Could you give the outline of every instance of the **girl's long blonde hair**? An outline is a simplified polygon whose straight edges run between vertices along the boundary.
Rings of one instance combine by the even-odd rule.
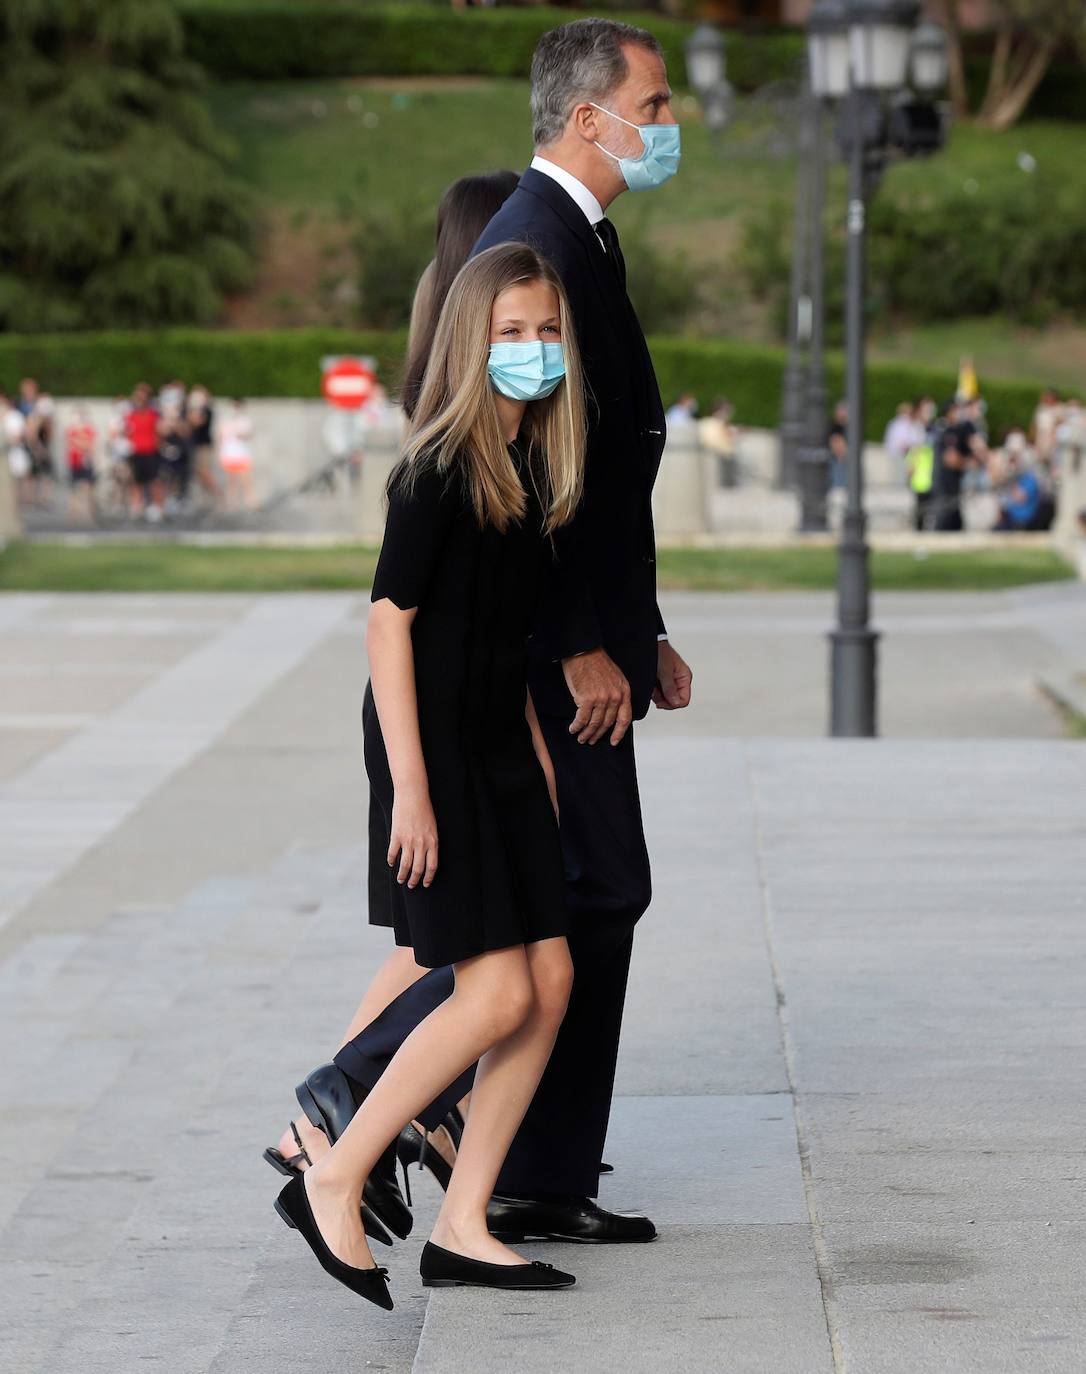
[[[514,285],[543,280],[556,291],[565,364],[565,378],[548,398],[527,403],[521,434],[527,439],[528,471],[536,485],[545,516],[544,529],[548,533],[571,520],[582,493],[586,428],[583,374],[568,299],[555,269],[535,250],[517,242],[491,247],[466,263],[454,280],[441,313],[400,466],[392,478],[410,487],[421,463],[433,462],[442,473],[460,469],[479,525],[491,524],[502,530],[525,515],[527,500],[500,426],[488,370],[490,323],[495,298]]]

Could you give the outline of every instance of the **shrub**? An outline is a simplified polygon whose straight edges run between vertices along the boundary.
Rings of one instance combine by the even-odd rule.
[[[891,177],[870,204],[868,223],[868,314],[925,321],[999,314],[1025,324],[1039,324],[1056,315],[1086,308],[1086,205],[1078,182],[1068,186],[1042,168],[1027,176],[1010,160],[1005,170],[986,168],[981,179],[926,181],[922,164],[898,169],[908,175]],[[776,197],[754,207],[745,218],[734,265],[756,298],[767,301],[780,337],[786,332],[793,210],[790,199]],[[825,274],[827,339],[841,343],[844,302],[845,238],[842,201],[834,197],[826,223]]]
[[[526,77],[538,38],[550,28],[578,17],[577,12],[553,7],[447,9],[415,4],[362,6],[312,2],[256,3],[251,0],[187,0],[180,6],[189,52],[210,72],[222,78],[272,79],[361,75]],[[792,74],[803,42],[800,34],[781,32],[751,35],[734,32],[728,35],[728,78],[742,91]],[[686,84],[684,46],[693,24],[652,13],[623,12],[613,15],[653,31],[665,49],[671,80],[680,87]]]
[[[203,382],[220,395],[317,397],[319,393],[319,358],[326,353],[358,353],[376,356],[381,379],[395,391],[401,371],[405,345],[404,331],[375,332],[310,329],[251,333],[188,330],[0,336],[0,388],[11,390],[22,375],[34,375],[54,394],[107,396],[128,392],[137,379],[156,384],[173,377]],[[704,409],[721,393],[734,400],[738,423],[770,428],[778,422],[784,354],[782,349],[653,335],[650,346],[665,404],[683,391],[696,391]],[[868,437],[878,438],[899,400],[926,392],[942,398],[953,390],[955,378],[952,372],[894,364],[873,364],[868,367]],[[1027,382],[989,382],[985,386],[993,432],[1028,423],[1041,386]],[[844,388],[841,358],[832,353],[826,362],[831,396]]]
[[[874,199],[870,221],[871,278],[887,308],[924,320],[958,316],[998,314],[1027,323],[1038,323],[1055,314],[1086,307],[1086,259],[1081,248],[1086,236],[1086,206],[1076,186],[1068,188],[1040,169],[1027,177],[1014,168],[1002,174],[990,173],[934,195],[911,189]]]
[[[577,9],[537,6],[533,0],[505,0],[500,9],[482,7],[456,13],[443,4],[419,2],[396,5],[364,0],[184,0],[180,3],[189,52],[214,74],[226,78],[281,79],[300,75],[313,78],[358,75],[469,75],[526,77],[534,44],[545,30],[579,16]],[[728,80],[742,93],[775,81],[793,78],[804,48],[803,35],[795,30],[777,29],[727,31]],[[1061,62],[1050,69],[1027,107],[1030,117],[1086,120],[1086,89],[1081,66]],[[594,8],[652,30],[664,46],[673,83],[686,86],[683,45],[693,24],[652,12],[634,12],[620,0],[606,0]],[[966,56],[969,87],[979,94],[986,81],[991,60],[977,49]],[[682,4],[684,14],[696,7]],[[980,35],[976,45],[991,41]]]

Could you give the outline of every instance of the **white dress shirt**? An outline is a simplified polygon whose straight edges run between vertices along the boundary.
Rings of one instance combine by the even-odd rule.
[[[585,215],[593,230],[604,216],[603,209],[595,195],[578,179],[564,169],[537,154],[530,164],[531,168],[548,176],[559,184],[575,202]],[[605,246],[597,234],[602,247],[607,251]]]

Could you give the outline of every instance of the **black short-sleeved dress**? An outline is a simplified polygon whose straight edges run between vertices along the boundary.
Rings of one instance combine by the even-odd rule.
[[[565,935],[567,931],[562,861],[557,824],[525,716],[528,643],[549,546],[523,449],[509,446],[528,498],[526,517],[503,532],[476,522],[458,473],[444,474],[424,463],[409,494],[394,486],[371,601],[389,598],[401,609],[418,608],[412,631],[420,732],[439,841],[438,871],[431,888],[401,886],[387,863],[393,800],[393,783],[371,687],[367,685],[363,711],[366,770],[370,781],[369,874],[370,922],[394,927],[397,944],[412,946],[419,965],[438,968],[495,949]]]

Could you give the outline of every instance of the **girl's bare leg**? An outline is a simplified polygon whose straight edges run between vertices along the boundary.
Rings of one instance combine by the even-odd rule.
[[[363,1184],[384,1150],[402,1127],[462,1072],[495,1045],[516,1033],[533,1011],[533,981],[524,947],[518,946],[481,955],[455,965],[455,990],[408,1037],[337,1143],[304,1174],[310,1203],[324,1240],[342,1262],[364,1268],[373,1263],[361,1223],[359,1211]]]
[[[502,1165],[547,1064],[568,1000],[574,972],[565,939],[552,939],[525,946],[533,988],[533,1008],[518,1030],[488,1051],[480,1061],[473,1086],[470,1109],[452,1177],[431,1238],[436,1246],[492,1264],[522,1264],[524,1258],[489,1234],[485,1212]]]

